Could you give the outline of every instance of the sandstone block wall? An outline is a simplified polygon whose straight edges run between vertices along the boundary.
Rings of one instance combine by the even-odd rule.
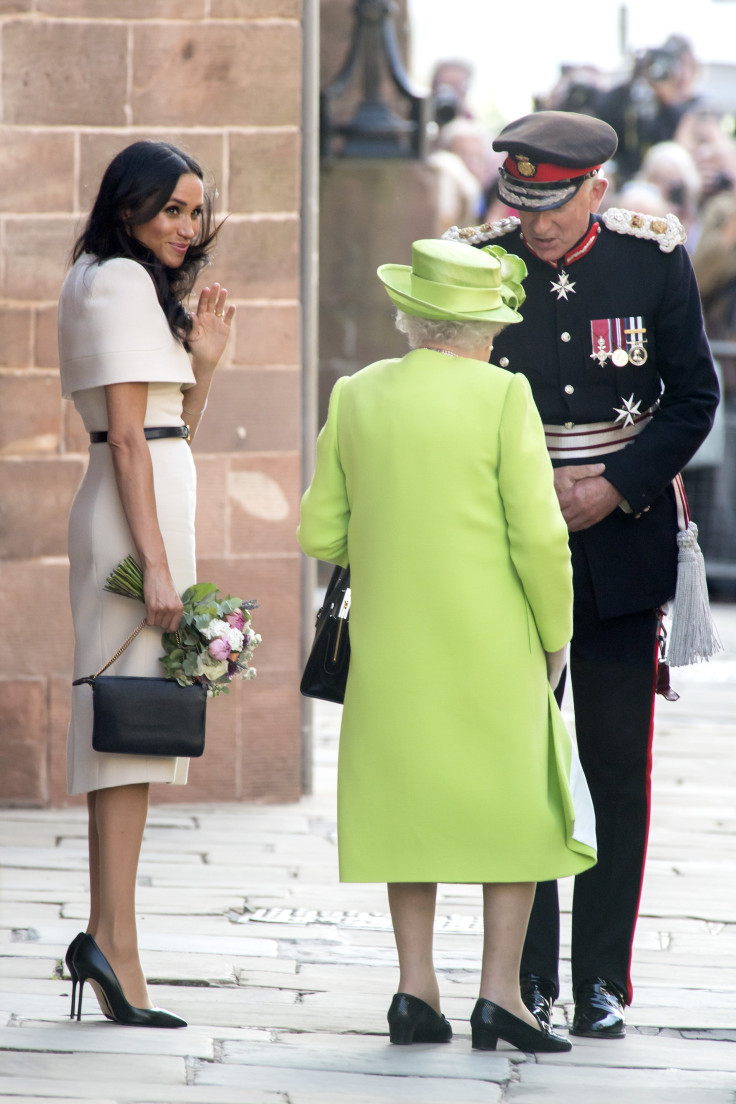
[[[0,702],[0,802],[45,805],[66,802],[64,748],[68,715],[73,641],[67,590],[66,518],[86,461],[87,443],[77,414],[60,399],[56,342],[56,303],[71,247],[108,161],[119,149],[140,137],[164,137],[185,147],[205,163],[218,185],[218,212],[228,216],[214,266],[206,276],[226,285],[239,308],[234,333],[194,449],[199,475],[199,577],[262,603],[253,620],[265,639],[256,657],[259,678],[210,703],[207,754],[192,764],[189,787],[154,787],[153,800],[295,800],[300,792],[299,611],[299,554],[294,537],[300,487],[299,199],[301,63],[301,3],[296,0],[0,0],[0,606],[2,610]]]

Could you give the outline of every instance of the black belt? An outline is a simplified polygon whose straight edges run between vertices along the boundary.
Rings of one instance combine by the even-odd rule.
[[[181,426],[159,427],[144,428],[144,435],[147,440],[166,438],[170,437],[189,439],[189,428],[186,424]],[[108,437],[108,431],[94,431],[89,434],[91,443],[103,443],[107,441]]]

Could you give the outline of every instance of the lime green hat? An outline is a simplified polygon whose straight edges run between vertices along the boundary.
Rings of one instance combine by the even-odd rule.
[[[515,323],[523,320],[518,311],[526,296],[521,284],[528,271],[522,259],[493,244],[479,249],[466,244],[439,239],[421,239],[412,244],[412,265],[384,264],[378,268],[377,273],[393,303],[405,313],[421,318],[455,321],[490,321],[502,323]]]

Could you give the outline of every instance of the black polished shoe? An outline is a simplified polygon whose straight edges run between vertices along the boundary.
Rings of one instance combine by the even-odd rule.
[[[548,1024],[539,1021],[539,1030],[487,999],[481,998],[477,1002],[470,1019],[472,1035],[472,1048],[482,1050],[495,1050],[499,1038],[525,1052],[567,1052],[573,1048],[569,1040],[552,1032]]]
[[[86,934],[79,941],[72,959],[79,984],[79,995],[76,1019],[81,1020],[83,992],[85,982],[89,981],[100,995],[103,1011],[107,1006],[115,1023],[126,1025],[165,1028],[178,1028],[187,1026],[187,1021],[161,1008],[136,1008],[127,1001],[114,971],[91,935]]]
[[[624,996],[615,985],[600,977],[595,977],[581,983],[575,990],[575,1009],[571,1034],[591,1038],[621,1038],[625,1037]]]
[[[520,986],[522,1001],[529,1011],[541,1022],[551,1026],[553,1005],[557,996],[556,987],[549,979],[533,973],[529,973],[520,977]]]
[[[410,994],[396,993],[393,998],[387,1015],[391,1043],[402,1045],[414,1043],[438,1043],[449,1042],[452,1037],[452,1027],[443,1015],[435,1011],[429,1004]]]

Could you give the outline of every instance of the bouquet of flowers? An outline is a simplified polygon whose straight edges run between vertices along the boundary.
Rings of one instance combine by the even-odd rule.
[[[160,659],[167,676],[184,686],[198,682],[206,685],[209,698],[229,691],[228,682],[237,677],[251,679],[256,677],[256,670],[249,665],[255,649],[261,642],[261,636],[252,630],[250,610],[257,607],[257,602],[231,596],[221,597],[212,583],[199,583],[187,589],[182,596],[184,609],[180,626],[176,633],[163,632],[161,641],[166,653]],[[109,592],[143,602],[143,572],[133,556],[127,556],[108,577],[104,589]]]

